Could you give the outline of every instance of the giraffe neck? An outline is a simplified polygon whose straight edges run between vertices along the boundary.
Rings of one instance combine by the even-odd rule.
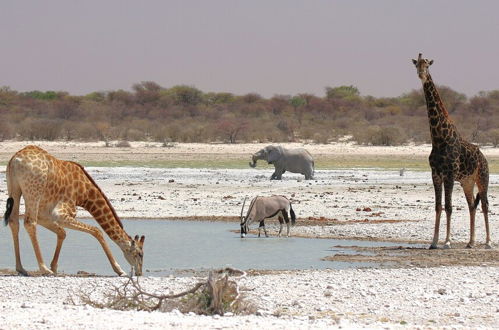
[[[423,89],[426,101],[428,117],[429,120],[431,137],[433,146],[441,146],[447,144],[451,144],[457,141],[459,136],[455,127],[441,99],[437,89],[430,75],[428,73],[428,78],[423,84]]]
[[[88,180],[87,185],[88,188],[85,195],[86,198],[79,201],[78,205],[86,209],[94,218],[109,237],[122,249],[130,246],[131,237],[125,232],[122,223],[108,199],[86,171],[81,167]]]
[[[81,206],[87,210],[94,218],[99,224],[106,234],[120,247],[126,245],[130,240],[130,238],[123,228],[120,220],[117,216],[112,206],[107,199],[108,198],[104,199],[105,196],[99,196],[103,198],[99,198],[92,200],[88,200]],[[98,195],[103,195],[102,193],[96,191],[95,193],[98,197]]]

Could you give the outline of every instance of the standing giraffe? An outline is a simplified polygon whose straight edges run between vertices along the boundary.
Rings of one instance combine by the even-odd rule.
[[[19,247],[19,215],[20,197],[23,196],[25,203],[25,214],[24,225],[32,243],[40,270],[44,274],[52,274],[57,272],[59,254],[66,235],[64,228],[73,229],[91,234],[99,241],[115,272],[120,276],[126,274],[114,258],[101,232],[98,228],[83,223],[75,219],[77,206],[85,208],[95,219],[106,233],[122,250],[126,259],[134,269],[137,276],[142,274],[143,251],[144,235],[139,239],[138,235],[132,239],[125,231],[122,224],[110,202],[94,181],[81,165],[76,163],[57,159],[44,150],[36,146],[27,146],[19,151],[12,157],[7,166],[6,175],[9,196],[4,219],[12,231],[16,262],[16,271],[24,275],[28,275],[21,263]],[[50,269],[44,264],[37,239],[36,229],[37,223],[57,234],[57,243]]]
[[[422,82],[426,101],[431,135],[432,149],[429,158],[435,194],[435,207],[436,213],[434,235],[430,249],[437,248],[439,233],[440,218],[442,210],[442,183],[445,191],[445,209],[447,221],[446,236],[444,248],[450,248],[450,230],[452,207],[452,194],[454,181],[460,182],[468,204],[470,217],[470,240],[466,247],[471,248],[475,245],[475,219],[476,209],[480,201],[482,202],[482,210],[484,215],[486,232],[486,247],[491,249],[490,233],[488,219],[488,203],[487,194],[489,178],[488,164],[486,159],[477,146],[463,139],[457,131],[441,99],[428,70],[433,60],[423,59],[420,52],[417,61],[413,59],[418,75]],[[478,191],[475,199],[472,192],[476,183]]]

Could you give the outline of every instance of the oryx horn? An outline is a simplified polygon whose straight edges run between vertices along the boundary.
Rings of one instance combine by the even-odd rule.
[[[241,211],[241,216],[240,214],[241,223],[243,220],[243,212],[245,204],[245,202],[247,198],[248,197],[245,197],[243,203]]]

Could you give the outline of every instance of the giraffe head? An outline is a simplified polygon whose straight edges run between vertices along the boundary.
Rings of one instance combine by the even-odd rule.
[[[423,84],[427,81],[429,74],[429,66],[433,64],[433,60],[423,59],[421,54],[420,52],[417,60],[413,59],[413,62],[416,67],[418,75],[421,80]]]
[[[126,259],[130,264],[133,268],[136,276],[142,276],[143,254],[143,247],[145,236],[141,236],[139,240],[138,234],[132,239],[130,236],[130,246],[124,249],[123,248],[124,255]]]

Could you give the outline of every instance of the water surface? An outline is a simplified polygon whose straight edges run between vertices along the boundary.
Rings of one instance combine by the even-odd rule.
[[[322,258],[339,253],[347,254],[352,253],[351,249],[343,249],[337,246],[400,246],[400,243],[302,238],[293,237],[281,238],[274,236],[267,238],[259,238],[251,234],[244,238],[240,238],[239,234],[231,231],[239,228],[237,223],[156,220],[123,220],[125,229],[131,237],[137,234],[146,236],[144,247],[144,275],[153,276],[161,276],[190,270],[197,271],[221,268],[228,266],[245,270],[251,269],[266,270],[284,270],[340,268],[375,266],[367,264],[323,261]],[[72,230],[67,230],[67,236],[62,249],[59,261],[59,272],[74,274],[81,271],[103,275],[115,275],[98,241],[90,235]],[[0,256],[0,268],[15,269],[15,262],[11,235],[9,227],[2,227],[0,231],[0,240],[3,246]],[[38,269],[31,242],[27,234],[21,224],[21,256],[24,268],[29,271]],[[42,227],[38,226],[38,236],[45,262],[49,266],[55,248],[56,236]],[[124,270],[130,269],[120,249],[106,237],[114,255]],[[87,223],[98,226],[94,220],[86,220]]]

